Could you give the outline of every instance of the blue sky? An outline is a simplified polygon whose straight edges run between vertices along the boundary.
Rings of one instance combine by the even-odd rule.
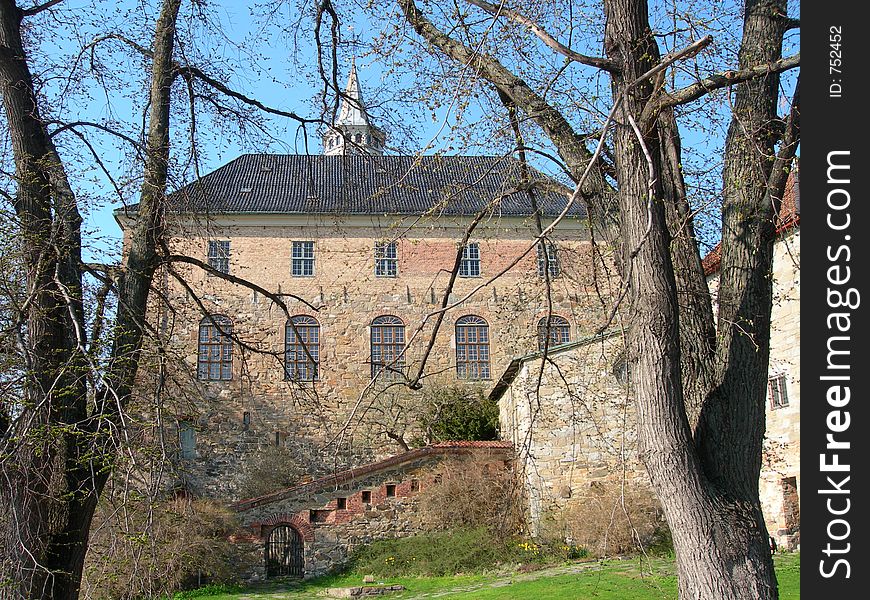
[[[210,1],[215,27],[199,27],[194,35],[195,43],[187,42],[181,50],[192,55],[195,63],[226,81],[230,86],[271,106],[310,117],[319,115],[318,91],[323,87],[314,75],[310,26],[297,37],[287,27],[300,18],[291,4],[279,2],[255,6],[233,1]],[[436,149],[449,147],[463,131],[451,132],[450,126],[455,124],[456,106],[449,99],[449,90],[430,107],[410,105],[406,93],[415,86],[411,75],[387,71],[382,63],[365,55],[361,44],[357,61],[364,96],[380,126],[394,130],[392,141],[402,153],[415,152],[434,139]],[[116,69],[118,76],[107,93],[91,80],[88,87],[74,88],[87,93],[84,97],[58,92],[58,85],[70,85],[62,79],[45,78],[47,83],[57,96],[49,99],[63,118],[89,120],[113,119],[131,126],[131,133],[142,120],[141,82],[122,74],[136,72],[135,58],[118,43],[103,43],[95,55],[108,69]],[[41,46],[49,58],[75,55],[78,47],[95,36],[120,29],[134,30],[132,23],[155,2],[124,0],[111,4],[94,0],[68,0],[60,5],[62,17],[48,23],[60,34],[46,37]],[[269,119],[272,138],[249,134],[242,140],[222,129],[217,122],[201,115],[198,125],[199,132],[211,131],[202,144],[201,172],[209,172],[244,152],[269,152],[290,153],[306,151],[295,122],[284,119]],[[121,204],[107,181],[86,153],[78,155],[79,165],[87,165],[77,185],[85,202],[86,229],[92,232],[90,250],[116,248],[121,232],[110,213]],[[712,161],[724,131],[722,125],[711,125],[707,131],[692,133],[685,129],[684,145],[694,149],[703,157],[709,145]],[[124,178],[122,148],[112,140],[95,134],[89,137],[119,182]],[[343,24],[343,37],[367,40],[378,33],[373,25],[359,16],[357,21]],[[483,101],[472,101],[464,116],[468,124],[484,117],[488,105]],[[339,85],[345,85],[352,52],[345,52],[339,63]],[[184,146],[185,129],[172,131],[177,147]],[[320,152],[319,137],[315,135],[307,151]],[[487,139],[476,141],[478,152],[487,148]],[[135,201],[135,186],[130,187],[127,201]],[[265,15],[271,16],[271,23],[265,26],[260,20]],[[733,8],[733,1],[720,1],[722,7]],[[409,128],[402,139],[394,133]],[[251,18],[252,10],[257,11],[258,21]],[[391,2],[382,11],[394,10]],[[233,69],[226,68],[227,62],[236,65]],[[61,140],[62,153],[68,146]]]

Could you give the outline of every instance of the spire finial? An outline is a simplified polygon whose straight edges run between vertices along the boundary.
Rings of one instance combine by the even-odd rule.
[[[351,58],[351,66],[346,87],[342,96],[338,115],[332,127],[324,137],[324,153],[328,155],[364,153],[378,155],[383,154],[384,134],[376,127],[371,124],[362,96],[356,65],[355,54]]]

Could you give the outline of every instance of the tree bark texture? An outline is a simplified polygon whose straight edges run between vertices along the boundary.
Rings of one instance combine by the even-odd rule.
[[[120,409],[130,396],[142,341],[148,292],[158,260],[169,151],[169,92],[175,72],[172,61],[176,20],[181,0],[165,0],[155,31],[152,68],[151,109],[139,215],[117,292],[119,306],[109,367],[100,388],[89,390],[86,326],[82,304],[81,217],[63,164],[40,114],[39,105],[21,34],[24,12],[11,0],[0,0],[0,85],[16,166],[15,210],[21,226],[21,243],[27,273],[26,382],[23,415],[3,434],[4,454],[0,472],[4,478],[0,493],[5,531],[0,547],[0,595],[16,598],[77,598],[91,522],[99,495],[109,476],[117,451],[114,436]],[[88,397],[96,405],[88,413]]]
[[[784,178],[771,178],[779,68],[759,69],[780,59],[786,12],[785,0],[747,0],[739,69],[754,76],[736,86],[734,114],[726,145],[722,248],[723,258],[717,331],[682,175],[680,137],[672,105],[663,107],[662,80],[644,76],[660,62],[659,50],[649,25],[648,6],[644,0],[603,0],[606,18],[605,49],[616,109],[613,139],[623,263],[621,270],[629,286],[627,348],[637,406],[640,450],[672,531],[677,554],[680,598],[767,600],[779,596],[758,494],[769,339],[774,200],[782,197]],[[571,172],[579,176],[590,158],[576,147],[576,134],[553,106],[543,106],[524,82],[513,76],[496,58],[471,51],[435,27],[410,0],[399,0],[406,19],[425,40],[458,63],[471,66],[548,134]],[[594,185],[584,194],[594,208],[606,186]]]

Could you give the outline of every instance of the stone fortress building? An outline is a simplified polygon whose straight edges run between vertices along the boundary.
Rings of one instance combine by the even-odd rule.
[[[169,377],[184,491],[231,501],[264,559],[258,575],[312,576],[345,559],[354,546],[383,537],[414,534],[413,496],[432,481],[424,472],[446,456],[518,467],[524,480],[532,531],[543,516],[583,501],[593,482],[625,475],[645,482],[634,448],[632,413],[617,331],[596,335],[610,307],[612,271],[607,246],[591,241],[585,208],[568,204],[566,190],[536,172],[528,182],[515,158],[488,156],[396,156],[385,154],[386,136],[367,115],[354,66],[335,124],[323,135],[323,155],[243,155],[172,194],[167,219],[173,256],[184,257],[164,273],[154,319],[173,360]],[[467,385],[500,403],[502,442],[457,442],[421,448],[418,418],[428,389]],[[248,461],[266,446],[290,447],[303,477],[296,486],[257,498],[243,498],[240,489]],[[797,440],[797,381],[792,347],[783,347],[773,363],[789,378],[779,392],[771,438],[791,449]],[[795,519],[782,516],[792,505],[770,493],[773,522],[791,532]],[[794,474],[797,462],[788,457],[767,480],[775,488]],[[780,337],[795,344],[796,307]],[[135,207],[115,214],[123,230],[135,215]],[[535,242],[538,232],[558,220],[541,245]],[[549,359],[541,368],[544,346]]]

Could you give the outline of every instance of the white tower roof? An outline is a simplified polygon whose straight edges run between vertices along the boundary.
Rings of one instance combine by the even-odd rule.
[[[323,150],[325,155],[341,155],[360,154],[383,155],[385,138],[385,134],[371,122],[363,101],[355,61],[352,64],[346,88],[341,100],[338,114],[333,124],[323,136]]]

